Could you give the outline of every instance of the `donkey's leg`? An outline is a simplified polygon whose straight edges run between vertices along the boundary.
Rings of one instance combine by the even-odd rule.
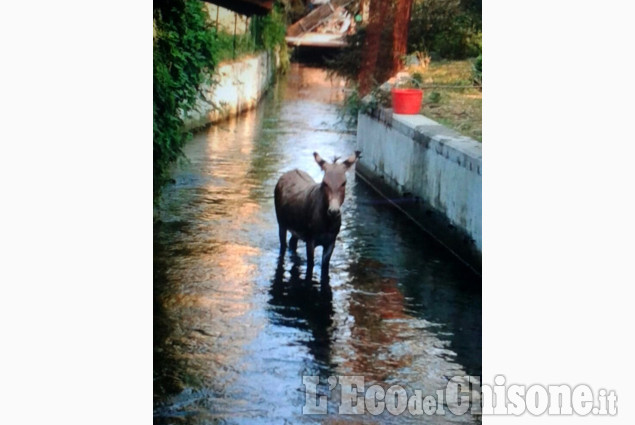
[[[312,239],[307,239],[306,243],[307,261],[307,268],[306,277],[307,281],[312,279],[312,275],[314,262],[314,255],[315,243]]]
[[[289,247],[291,251],[295,253],[297,249],[298,238],[296,236],[292,235],[289,241]]]
[[[321,274],[323,279],[328,279],[329,267],[330,259],[334,249],[335,241],[332,241],[329,245],[324,247],[322,257]]]
[[[281,225],[279,223],[279,231],[280,249],[280,253],[284,253],[286,249],[287,244],[286,241],[287,229]]]

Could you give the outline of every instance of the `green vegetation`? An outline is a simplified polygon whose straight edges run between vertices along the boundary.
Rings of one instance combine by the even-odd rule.
[[[431,103],[436,104],[440,102],[441,100],[441,96],[440,92],[436,91],[431,91],[429,95],[428,96],[428,101]]]
[[[408,52],[427,52],[435,59],[443,58],[452,59],[463,59],[476,56],[480,54],[482,47],[481,16],[481,2],[477,0],[414,0],[409,29],[408,44]]]
[[[182,147],[192,134],[183,131],[183,112],[192,108],[197,96],[199,87],[205,80],[209,82],[215,68],[219,62],[263,50],[279,49],[283,70],[288,66],[288,57],[284,37],[286,30],[284,9],[277,3],[273,11],[264,17],[252,17],[249,34],[237,36],[235,42],[233,34],[217,33],[209,21],[209,17],[200,0],[155,0],[153,11],[154,38],[153,43],[153,155],[154,196],[158,194],[162,186],[168,181],[170,165],[182,154]]]
[[[285,39],[287,24],[286,12],[283,3],[276,2],[271,12],[264,16],[253,16],[250,30],[254,35],[255,42],[258,49],[275,50],[279,49],[281,61],[281,72],[287,72],[289,65],[289,54]]]
[[[218,62],[228,61],[237,58],[257,52],[257,49],[254,38],[249,34],[237,34],[234,41],[234,35],[228,33],[222,32],[215,33],[218,50],[217,58]]]
[[[182,132],[182,119],[179,111],[187,110],[193,106],[199,86],[204,79],[215,68],[217,51],[214,34],[208,24],[207,16],[198,0],[174,0],[176,1],[155,2],[153,13],[154,28],[153,59],[153,144],[154,188],[155,196],[167,179],[169,166],[181,153],[181,149],[189,135]]]
[[[338,111],[338,119],[342,122],[349,128],[355,128],[357,124],[358,112],[368,113],[380,106],[389,107],[391,102],[390,93],[382,90],[377,85],[369,94],[369,102],[363,102],[357,87],[355,86],[348,92],[344,99],[344,101]]]
[[[286,31],[284,12],[281,6],[276,5],[269,14],[262,16],[255,15],[251,17],[249,25],[249,31],[244,34],[237,34],[234,41],[234,35],[232,34],[220,31],[216,34],[216,43],[218,47],[218,54],[217,58],[219,62],[233,59],[260,51],[264,50],[283,49],[286,51],[286,44],[284,39]]]
[[[480,87],[482,79],[481,37],[481,0],[414,0],[409,26],[408,45],[408,56],[403,61],[410,64],[407,68],[412,78],[422,82],[424,90],[424,103],[422,113],[461,133],[482,141],[481,126],[482,95]],[[357,78],[360,72],[363,46],[366,35],[366,27],[362,27],[357,33],[348,37],[348,46],[328,64],[332,72],[347,79],[350,89],[340,110],[340,118],[352,128],[356,125],[358,112],[367,108],[371,109],[379,105],[390,107],[390,97],[377,88],[384,81],[377,81],[371,94],[379,97],[368,105],[363,105],[357,88]],[[377,60],[377,67],[387,67],[391,64],[388,58],[383,57]],[[390,53],[392,46],[382,45],[380,51]],[[381,70],[373,75],[383,75]]]
[[[423,69],[419,67],[412,67],[408,69],[416,83],[413,80],[412,87],[419,85],[424,89],[424,98],[421,113],[458,132],[482,142],[482,94],[480,86],[474,84],[474,70],[479,62],[475,60],[466,60],[458,61],[442,60],[433,62]],[[356,127],[358,113],[371,111],[379,106],[391,107],[390,93],[382,90],[377,85],[370,94],[370,102],[363,102],[356,87],[350,89],[339,112],[340,119],[350,128]]]
[[[423,73],[424,98],[421,113],[460,133],[473,138],[482,142],[482,93],[479,87],[473,86],[473,76],[472,71],[474,64],[472,60],[452,61],[443,61],[432,62]]]
[[[355,128],[357,124],[358,111],[369,111],[375,108],[379,105],[386,106],[390,105],[389,94],[385,93],[378,88],[381,83],[375,80],[370,93],[372,99],[369,104],[364,104],[357,85],[357,78],[361,69],[364,40],[366,36],[366,27],[362,26],[354,33],[346,36],[348,46],[339,50],[341,51],[332,59],[326,61],[329,76],[339,76],[346,79],[349,89],[343,103],[339,109],[338,113],[340,120],[346,124],[349,128]],[[391,51],[390,46],[382,44],[380,49],[381,53],[377,63],[383,64],[389,64]],[[382,42],[385,43],[390,37],[381,37]],[[383,31],[388,31],[386,26]]]
[[[277,46],[286,46],[285,38],[286,30],[286,26],[284,8],[280,3],[276,3],[275,6],[270,13],[264,16],[254,16],[252,20],[251,31],[255,36],[257,46],[269,50],[273,49]]]
[[[350,82],[357,82],[362,67],[364,46],[367,30],[367,26],[362,26],[358,28],[357,32],[346,36],[347,47],[339,49],[338,53],[332,59],[325,61],[330,73],[344,78]],[[373,73],[375,81],[375,85],[383,83],[383,81],[379,82],[375,79],[387,79],[390,74],[392,59],[392,42],[391,33],[392,27],[386,24],[382,29],[376,67]]]
[[[472,67],[472,76],[474,84],[477,85],[481,86],[482,84],[482,55],[479,55],[476,59]]]

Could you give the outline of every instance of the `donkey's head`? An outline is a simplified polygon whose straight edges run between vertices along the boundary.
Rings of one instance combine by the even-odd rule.
[[[336,217],[340,215],[340,208],[344,201],[346,180],[346,172],[357,160],[360,156],[361,152],[357,151],[341,163],[337,163],[337,158],[334,159],[333,163],[329,163],[325,160],[315,151],[314,156],[316,162],[325,173],[321,184],[323,193],[328,207],[327,212],[329,216]]]

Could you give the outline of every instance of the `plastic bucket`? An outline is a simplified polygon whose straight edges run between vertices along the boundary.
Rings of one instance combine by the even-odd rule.
[[[392,98],[393,112],[399,114],[418,114],[420,110],[423,96],[423,90],[419,89],[393,89],[391,90]]]

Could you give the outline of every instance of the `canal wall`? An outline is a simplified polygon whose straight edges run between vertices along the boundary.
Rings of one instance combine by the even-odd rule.
[[[184,130],[190,130],[223,120],[255,107],[264,93],[273,81],[276,72],[280,67],[280,56],[278,51],[268,51],[243,57],[234,61],[223,62],[218,65],[209,82],[202,85],[194,107],[184,115]]]
[[[379,107],[367,113],[359,112],[356,143],[363,154],[356,167],[357,173],[360,177],[393,202],[395,206],[405,213],[427,232],[476,270],[481,272],[482,234],[482,144],[457,133],[422,115],[409,115],[393,114],[392,109]]]

